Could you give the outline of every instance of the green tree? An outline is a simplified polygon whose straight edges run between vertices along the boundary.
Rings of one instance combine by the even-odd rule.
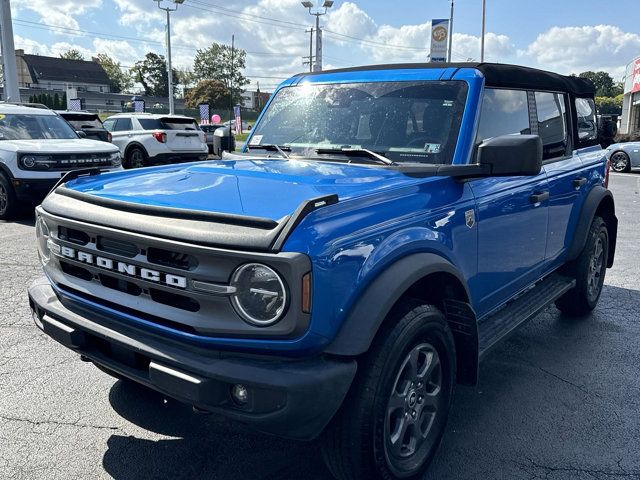
[[[599,114],[616,114],[620,115],[622,111],[623,95],[621,94],[614,97],[598,96],[595,97],[595,101]]]
[[[249,84],[249,80],[242,73],[246,65],[246,52],[241,49],[233,49],[233,66],[231,61],[232,51],[230,46],[216,43],[212,43],[211,46],[205,49],[198,49],[194,61],[193,73],[196,80],[217,80],[223,83],[227,90],[233,88],[233,99],[234,103],[241,103],[242,99],[241,94],[245,86]]]
[[[53,99],[53,107],[55,110],[59,110],[62,109],[61,103],[60,102],[60,98],[58,94],[59,93],[55,93]]]
[[[134,81],[138,82],[142,84],[146,95],[162,97],[168,97],[168,78],[165,57],[151,52],[146,54],[145,58],[135,63],[131,71]],[[177,72],[173,69],[173,78],[176,78]],[[176,87],[174,83],[174,93]]]
[[[623,85],[619,82],[615,82],[608,72],[602,71],[595,72],[591,71],[587,71],[579,74],[578,76],[582,78],[586,78],[592,81],[596,87],[596,96],[605,97],[615,97],[623,92]]]
[[[229,105],[229,89],[221,82],[217,80],[200,80],[196,86],[188,91],[185,96],[185,103],[188,108],[197,108],[198,105],[202,103],[208,103],[210,107],[216,109],[227,108]]]
[[[84,60],[84,56],[76,49],[70,49],[65,52],[61,54],[60,53],[60,57],[65,59],[80,60]]]
[[[100,64],[106,73],[109,79],[109,83],[110,91],[114,93],[120,93],[129,91],[133,85],[133,80],[130,74],[122,70],[120,63],[117,62],[106,54],[100,53],[93,59]]]

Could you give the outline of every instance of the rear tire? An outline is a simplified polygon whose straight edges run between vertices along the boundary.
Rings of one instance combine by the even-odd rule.
[[[147,156],[143,149],[139,147],[131,147],[127,152],[123,166],[125,169],[140,168],[146,166],[146,162]]]
[[[15,192],[11,183],[3,173],[0,173],[0,220],[9,220],[14,218],[18,212],[18,201]]]
[[[611,169],[616,172],[620,173],[624,172],[625,173],[631,171],[631,163],[629,155],[625,152],[620,150],[613,153],[610,158],[611,160]]]
[[[341,408],[323,434],[321,445],[324,460],[332,474],[339,480],[373,479],[417,479],[422,477],[436,452],[445,429],[455,384],[455,347],[453,338],[442,313],[436,307],[411,301],[404,303],[392,313],[377,336],[369,352],[360,360],[358,374]]]
[[[555,303],[557,308],[564,314],[568,316],[582,316],[587,314],[595,308],[600,297],[606,272],[609,246],[609,239],[606,224],[601,217],[595,216],[589,230],[585,246],[579,257],[565,265],[563,273],[576,279],[576,286],[561,297]]]

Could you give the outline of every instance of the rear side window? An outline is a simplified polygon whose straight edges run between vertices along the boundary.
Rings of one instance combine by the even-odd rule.
[[[141,126],[144,130],[156,130],[163,129],[162,123],[157,119],[145,119],[139,118],[138,120]]]
[[[113,119],[108,119],[104,121],[103,125],[106,130],[110,132],[113,131],[115,123],[115,120]]]
[[[115,124],[114,131],[125,131],[132,130],[132,122],[130,118],[121,118],[117,119]]]
[[[541,137],[543,145],[543,160],[565,156],[568,143],[567,126],[564,95],[558,93],[540,92],[535,92],[535,97],[538,125],[538,135]]]
[[[596,108],[594,100],[590,98],[575,98],[575,104],[577,116],[578,141],[581,143],[588,143],[598,139]]]
[[[478,143],[487,139],[503,135],[512,135],[529,134],[531,133],[527,93],[526,91],[516,90],[485,88],[483,95],[480,119],[477,138]]]

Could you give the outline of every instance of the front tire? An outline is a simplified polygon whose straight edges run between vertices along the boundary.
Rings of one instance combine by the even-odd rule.
[[[586,244],[578,258],[566,265],[563,273],[576,279],[576,286],[561,297],[555,303],[557,308],[564,314],[568,316],[582,316],[587,314],[595,308],[601,294],[607,266],[609,245],[608,231],[604,220],[597,215],[593,220],[589,230]]]
[[[631,164],[629,155],[623,151],[615,151],[611,156],[611,169],[618,173],[629,172],[631,169]]]
[[[18,204],[15,192],[10,182],[4,174],[0,173],[0,220],[9,220],[15,217],[18,212]]]
[[[322,453],[329,470],[338,480],[375,479],[416,479],[421,477],[428,467],[440,443],[446,425],[455,383],[455,344],[444,317],[438,309],[430,305],[421,305],[417,302],[407,302],[396,308],[379,333],[370,351],[359,363],[359,372],[340,410],[322,435]]]

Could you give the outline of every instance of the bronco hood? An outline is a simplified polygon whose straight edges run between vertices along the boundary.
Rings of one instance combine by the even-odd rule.
[[[173,230],[171,237],[195,241],[192,234],[185,236],[186,228],[202,230],[199,243],[240,246],[247,238],[251,247],[259,249],[269,249],[280,233],[298,222],[294,217],[310,211],[304,206],[311,200],[321,198],[329,199],[317,206],[345,200],[416,181],[399,172],[385,168],[317,161],[272,159],[210,161],[118,172],[77,178],[60,187],[45,200],[42,207],[49,212],[113,226],[156,234]],[[203,231],[223,230],[225,239],[216,234],[206,240]],[[179,226],[185,227],[180,234],[175,228]]]

